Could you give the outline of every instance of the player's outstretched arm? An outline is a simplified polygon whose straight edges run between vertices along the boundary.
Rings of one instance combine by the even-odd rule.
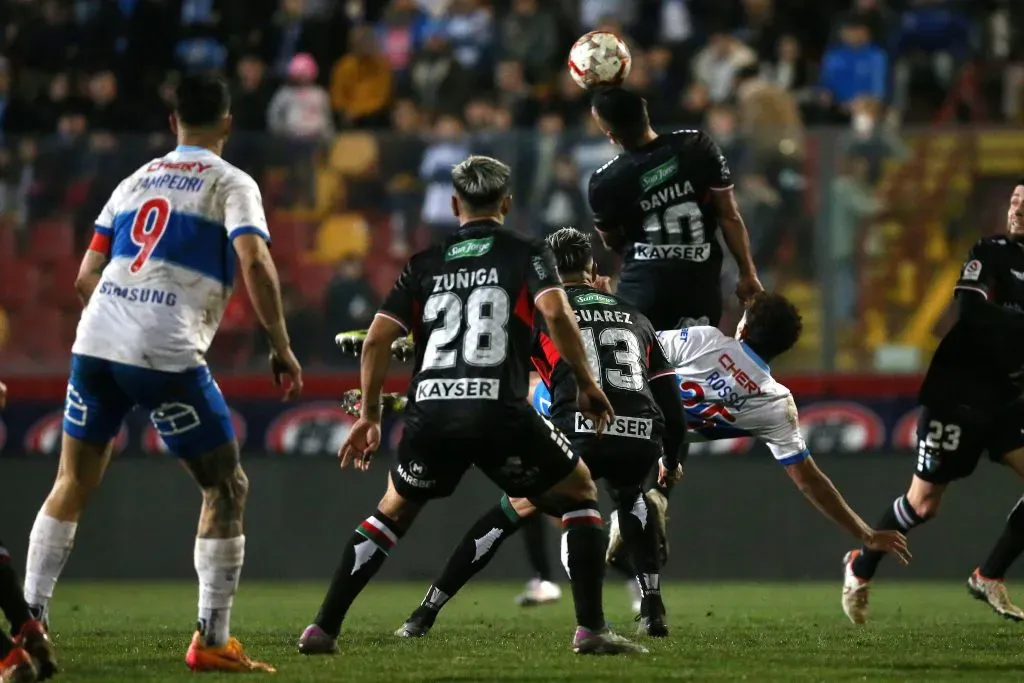
[[[853,511],[831,481],[817,466],[810,456],[786,466],[786,472],[806,498],[828,518],[842,527],[871,549],[893,553],[903,565],[907,564],[911,557],[905,536],[897,531],[877,531],[867,525],[859,515]]]
[[[75,281],[75,289],[78,294],[83,306],[87,305],[100,280],[102,273],[108,262],[108,257],[106,253],[89,248],[86,252],[80,265],[79,271]]]
[[[754,295],[765,290],[758,279],[756,268],[752,256],[748,232],[738,207],[732,187],[727,189],[715,189],[711,192],[724,239],[739,268],[739,279],[736,290],[737,296],[744,302]]]
[[[302,390],[302,369],[290,346],[290,340],[285,322],[278,274],[265,239],[258,234],[241,234],[232,241],[240,262],[244,280],[257,317],[267,333],[272,349],[271,361],[276,383],[280,383],[282,374],[290,376],[291,384],[286,393],[286,399],[297,397]]]

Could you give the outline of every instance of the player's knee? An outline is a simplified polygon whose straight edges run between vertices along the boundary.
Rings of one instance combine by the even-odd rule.
[[[586,464],[581,459],[574,470],[560,485],[557,492],[562,496],[574,502],[592,501],[597,500],[598,494],[597,487]]]
[[[235,468],[232,472],[214,484],[202,487],[205,506],[211,509],[221,511],[233,517],[238,516],[244,509],[249,491],[249,480],[241,466]]]
[[[935,496],[922,498],[916,501],[910,500],[911,505],[918,516],[924,521],[932,519],[936,517],[940,507],[941,497]]]
[[[378,503],[377,509],[404,530],[409,528],[422,508],[422,504],[401,496],[391,485]]]

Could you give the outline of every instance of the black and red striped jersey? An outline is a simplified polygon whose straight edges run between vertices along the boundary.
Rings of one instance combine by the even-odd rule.
[[[441,243],[412,256],[377,314],[392,319],[413,335],[415,346],[415,367],[408,394],[407,423],[419,420],[441,421],[455,431],[493,425],[493,420],[510,406],[527,406],[536,299],[550,290],[561,288],[550,247],[542,240],[528,238],[489,220],[468,223]]]
[[[664,427],[664,417],[650,389],[649,382],[657,377],[674,374],[674,369],[668,362],[652,325],[635,307],[614,295],[585,286],[567,286],[566,292],[577,319],[591,371],[608,397],[617,417],[629,417],[652,421],[655,434],[660,434]],[[536,315],[535,345],[533,359],[534,366],[551,393],[550,417],[558,425],[577,412],[577,385],[572,371],[560,357],[541,317]]]

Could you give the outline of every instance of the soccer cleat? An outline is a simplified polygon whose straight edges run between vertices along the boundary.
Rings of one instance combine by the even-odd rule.
[[[516,605],[523,607],[535,606],[557,602],[562,597],[562,592],[559,586],[553,582],[535,578],[527,582],[525,591],[515,598]]]
[[[650,510],[657,525],[658,531],[659,546],[660,566],[664,566],[667,562],[669,551],[669,545],[667,535],[667,523],[668,519],[667,514],[668,498],[658,489],[652,488],[645,493],[647,499],[650,503]]]
[[[32,658],[24,648],[15,646],[0,663],[0,683],[33,683],[39,680]]]
[[[640,611],[636,618],[638,625],[637,634],[653,637],[667,637],[669,632],[666,620],[666,610],[660,594],[650,594],[643,598]]]
[[[400,628],[395,631],[394,635],[404,638],[416,638],[426,636],[434,624],[438,613],[437,611],[425,606],[419,605],[407,621]]]
[[[1024,621],[1024,611],[1012,603],[1004,583],[1001,579],[991,579],[984,577],[980,574],[980,568],[976,568],[968,580],[967,587],[971,595],[977,599],[985,602],[1000,616],[1013,621]]]
[[[853,562],[860,553],[860,550],[854,550],[847,553],[844,557],[844,582],[841,602],[844,613],[853,623],[858,625],[866,623],[868,614],[868,603],[869,581],[863,580],[854,575],[852,566]]]
[[[337,644],[336,639],[327,634],[321,627],[316,624],[310,624],[303,632],[298,642],[298,650],[300,654],[308,655],[329,654],[334,654],[337,649]]]
[[[632,612],[638,615],[641,611],[642,605],[642,592],[636,580],[626,580],[626,587],[629,598]]]
[[[574,635],[572,649],[576,654],[640,654],[649,652],[647,648],[616,634],[606,627],[600,631],[592,631],[579,625]]]
[[[253,660],[246,654],[242,645],[236,638],[229,638],[228,642],[221,646],[207,646],[203,641],[201,634],[197,631],[194,635],[186,656],[186,663],[193,672],[257,672],[276,673],[276,669],[271,665]]]
[[[38,680],[43,681],[52,677],[58,670],[55,653],[52,643],[42,622],[35,620],[31,620],[23,624],[16,641],[31,657],[37,672]]]

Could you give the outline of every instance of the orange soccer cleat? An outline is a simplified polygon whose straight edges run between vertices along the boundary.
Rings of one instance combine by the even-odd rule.
[[[242,645],[238,640],[232,637],[225,645],[214,647],[208,646],[203,642],[201,634],[197,631],[194,635],[186,656],[186,663],[191,670],[197,672],[213,671],[222,672],[257,672],[276,673],[276,668],[266,663],[254,661],[246,654]]]
[[[23,625],[15,642],[22,647],[30,656],[36,668],[39,681],[49,680],[58,670],[54,648],[45,627],[40,621],[30,620]]]
[[[34,683],[39,680],[31,657],[25,649],[20,647],[15,647],[0,663],[0,683]]]

